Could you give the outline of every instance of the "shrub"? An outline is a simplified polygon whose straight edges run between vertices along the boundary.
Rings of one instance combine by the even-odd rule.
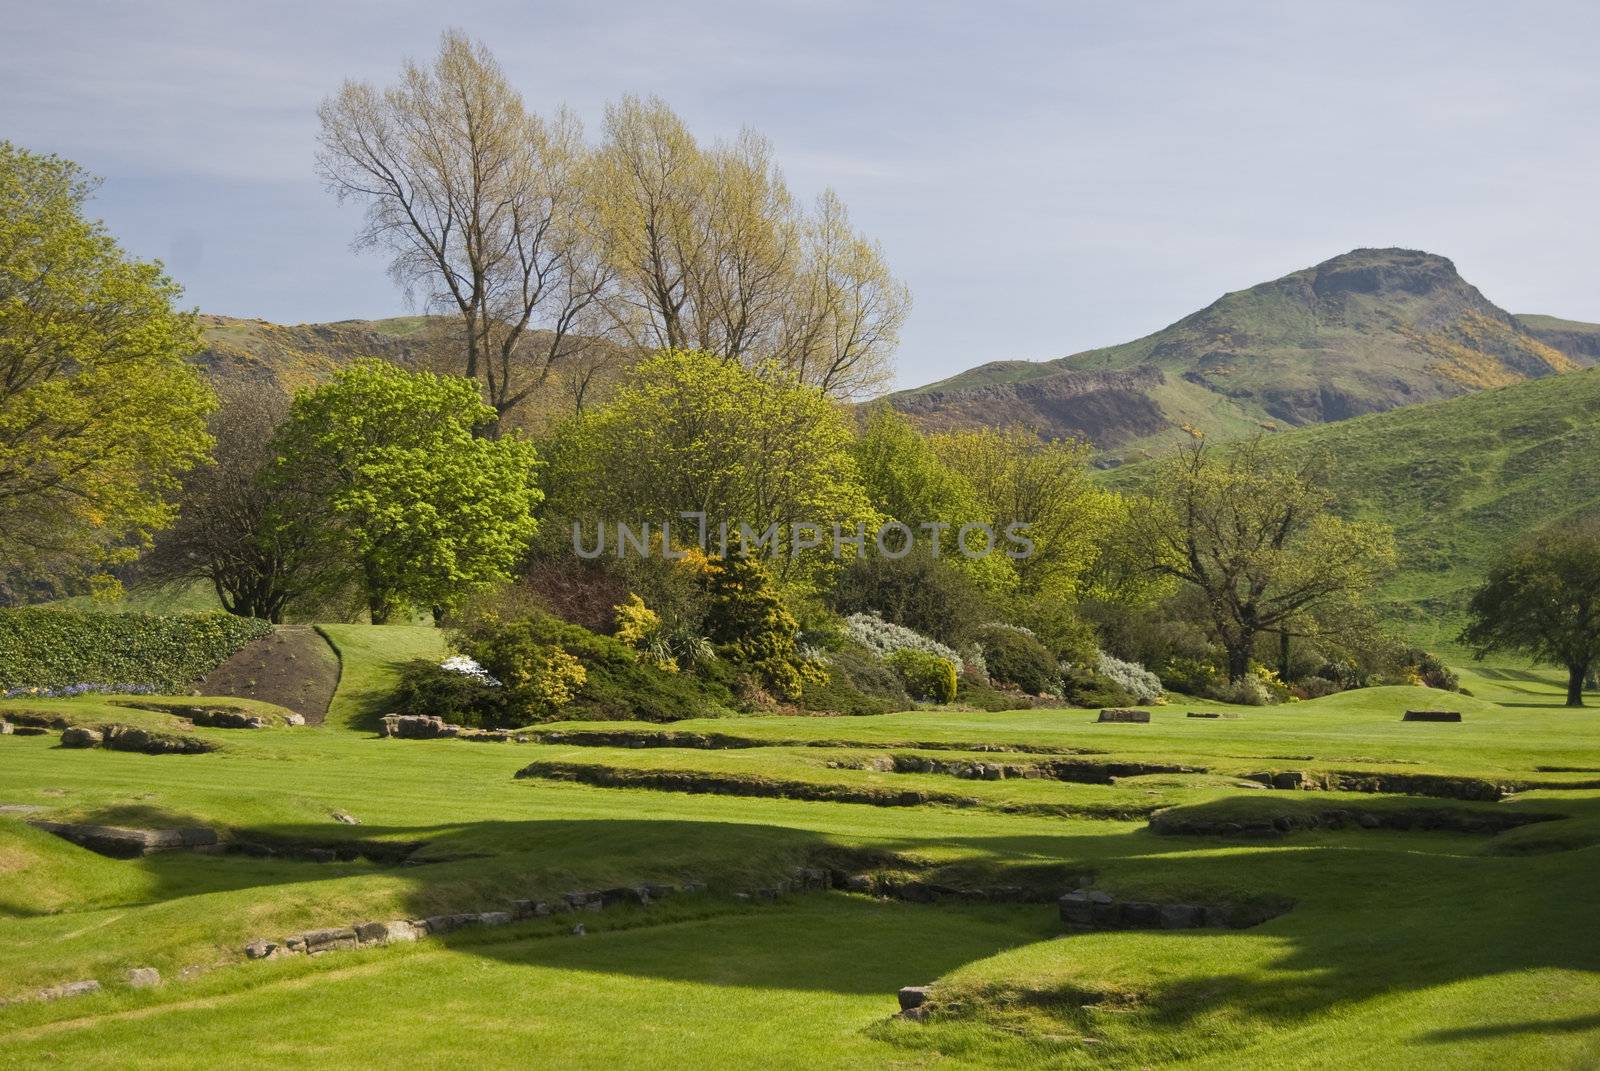
[[[910,629],[885,621],[875,613],[855,613],[846,618],[846,631],[851,639],[883,659],[900,650],[913,650],[933,654],[952,662],[960,670],[964,664],[959,655],[950,647]]]
[[[1034,707],[1038,703],[1035,699],[1015,691],[1006,691],[994,688],[973,678],[971,674],[963,674],[960,679],[957,694],[957,702],[989,712],[996,712]]]
[[[983,626],[977,631],[977,641],[984,654],[989,677],[993,680],[1016,687],[1031,694],[1056,693],[1059,689],[1059,672],[1056,661],[1048,650],[1027,630],[996,623]]]
[[[484,680],[443,666],[428,660],[415,660],[401,666],[399,686],[392,700],[395,713],[435,715],[450,721],[480,728],[499,727],[509,723],[505,713],[506,690],[487,684]]]
[[[1237,681],[1230,681],[1223,679],[1209,685],[1203,694],[1207,697],[1230,704],[1259,706],[1268,704],[1272,697],[1267,687],[1256,674],[1249,674]]]
[[[1311,676],[1300,679],[1291,689],[1291,694],[1302,700],[1314,699],[1337,693],[1344,690],[1338,682],[1319,676]]]
[[[1100,650],[1096,663],[1096,672],[1119,686],[1134,696],[1138,703],[1156,703],[1164,700],[1164,692],[1160,679],[1139,663],[1123,661]]]
[[[953,703],[958,691],[957,670],[954,662],[938,655],[909,648],[894,651],[885,661],[899,676],[909,694],[916,698],[938,703]]]
[[[1435,655],[1419,648],[1409,648],[1404,652],[1403,663],[1417,682],[1431,688],[1457,692],[1460,688],[1459,677]]]
[[[991,612],[989,598],[970,574],[945,559],[936,559],[922,549],[897,560],[873,553],[858,556],[840,573],[831,596],[835,608],[843,614],[873,612],[888,622],[901,625],[952,646],[969,635],[972,624]]]
[[[827,680],[818,681],[807,680],[802,690],[801,704],[805,709],[855,715],[882,714],[908,709],[913,703],[896,672],[869,651],[855,644],[847,644],[838,650],[826,653]]]
[[[114,613],[38,607],[0,609],[0,690],[18,687],[57,688],[77,684],[137,683],[165,690],[185,689],[197,679],[211,672],[247,643],[271,633],[272,625],[259,619],[238,617],[220,612],[185,614]]]
[[[1112,680],[1079,663],[1063,662],[1058,665],[1062,699],[1069,706],[1087,708],[1129,706],[1139,701],[1135,696]]]
[[[726,555],[712,559],[705,578],[710,599],[709,638],[721,647],[722,654],[758,673],[775,694],[785,699],[798,699],[803,685],[797,646],[799,625],[773,589],[761,560],[746,552],[738,538],[731,540]]]
[[[1168,690],[1195,696],[1205,696],[1219,681],[1221,675],[1216,666],[1205,660],[1188,657],[1178,656],[1170,658],[1159,667],[1158,680]]]
[[[726,716],[734,705],[730,671],[710,669],[706,672],[666,673],[616,639],[600,635],[545,614],[534,613],[509,623],[482,623],[460,637],[458,645],[504,685],[501,697],[485,700],[485,709],[502,724],[522,724],[551,718],[578,719],[670,721],[686,718]],[[571,662],[583,669],[580,681]],[[556,700],[563,690],[569,694],[565,700]]]

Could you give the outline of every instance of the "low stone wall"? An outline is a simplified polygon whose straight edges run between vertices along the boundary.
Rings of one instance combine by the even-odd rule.
[[[1083,803],[1023,802],[983,799],[937,788],[902,788],[872,784],[838,784],[690,770],[634,769],[599,764],[538,761],[518,771],[515,777],[575,782],[599,787],[648,789],[652,790],[860,804],[890,807],[940,805],[964,808],[986,808],[1006,813],[1095,817],[1125,821],[1146,818],[1161,805],[1158,801],[1136,806]]]
[[[85,726],[70,726],[62,730],[60,743],[63,748],[76,749],[100,748],[156,755],[161,754],[200,754],[216,751],[218,746],[194,737],[152,731],[138,727],[118,724],[107,724],[92,728]]]
[[[28,824],[92,851],[114,858],[134,858],[155,852],[185,849],[210,848],[218,846],[220,842],[215,830],[199,827],[153,830],[97,825],[53,822],[41,820],[29,820]]]
[[[1214,817],[1209,815],[1186,813],[1181,809],[1163,812],[1150,818],[1149,829],[1156,834],[1213,836],[1232,838],[1273,838],[1296,831],[1362,829],[1386,829],[1402,831],[1429,831],[1492,835],[1528,824],[1561,819],[1565,815],[1510,811],[1466,810],[1439,806],[1408,808],[1302,808],[1289,813],[1257,818]]]
[[[1273,906],[1222,904],[1163,903],[1135,900],[1119,900],[1105,892],[1082,889],[1064,894],[1058,901],[1060,918],[1069,927],[1081,930],[1098,930],[1138,928],[1175,930],[1201,928],[1246,928],[1257,925],[1289,910],[1292,905],[1287,903]]]
[[[1277,790],[1330,791],[1411,795],[1481,802],[1497,802],[1521,787],[1515,784],[1494,782],[1487,779],[1449,775],[1415,774],[1395,772],[1286,770],[1248,773],[1243,778]]]
[[[830,761],[827,765],[833,768],[873,769],[880,772],[941,774],[968,780],[1043,779],[1077,783],[1111,785],[1120,778],[1160,774],[1203,774],[1209,771],[1207,767],[1165,763],[1100,762],[1067,760],[1051,760],[1029,763],[990,762],[966,760],[947,760],[912,754],[893,754],[862,762]]]
[[[570,892],[549,900],[518,899],[504,909],[443,914],[421,918],[362,922],[346,927],[321,928],[291,935],[278,940],[256,939],[243,946],[247,959],[269,959],[302,954],[315,956],[330,952],[408,942],[471,928],[507,926],[515,922],[576,912],[596,912],[625,903],[644,907],[670,897],[704,893],[707,887],[703,883],[669,884],[648,883],[639,885]]]
[[[511,730],[486,730],[470,728],[448,722],[440,717],[428,715],[386,715],[381,719],[379,733],[381,737],[408,739],[441,739],[452,738],[488,742],[528,742],[528,737],[522,732]]]

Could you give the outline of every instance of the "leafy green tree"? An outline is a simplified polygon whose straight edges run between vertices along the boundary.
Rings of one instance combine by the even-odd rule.
[[[1383,525],[1343,520],[1331,512],[1333,499],[1312,463],[1298,468],[1271,454],[1258,439],[1224,452],[1201,444],[1182,449],[1162,465],[1147,492],[1130,502],[1123,536],[1126,552],[1146,570],[1198,589],[1207,627],[1226,651],[1230,681],[1245,678],[1258,634],[1290,627],[1321,607],[1352,602],[1394,567],[1396,556],[1391,531]]]
[[[888,404],[878,404],[871,410],[853,450],[869,500],[880,515],[906,525],[939,561],[965,574],[985,592],[997,596],[1015,589],[1018,577],[1000,531],[994,527],[992,512],[967,475],[941,460],[932,442]],[[997,540],[990,553],[978,558],[961,554],[960,529],[969,524],[985,524],[996,532]],[[875,607],[888,619],[925,631],[929,629],[899,619],[886,607]],[[895,571],[892,559],[876,574],[886,578]],[[982,539],[971,543],[974,553],[982,549]]]
[[[181,291],[156,265],[129,259],[100,223],[84,218],[84,205],[96,184],[73,163],[0,141],[0,587],[70,580],[135,556],[152,532],[169,524],[175,512],[169,501],[182,473],[204,458],[210,445],[205,421],[215,399],[186,357],[199,347],[195,317],[173,309]]]
[[[1033,545],[1031,554],[1014,560],[1021,595],[1072,599],[1096,555],[1099,540],[1117,514],[1118,497],[1095,486],[1088,473],[1089,448],[1086,444],[1058,441],[1045,442],[1021,429],[985,429],[932,437],[935,452],[945,464],[965,477],[978,494],[981,508],[1002,535],[1011,524],[1023,524]]]
[[[551,445],[551,516],[633,524],[669,522],[678,545],[698,539],[697,522],[679,519],[682,512],[704,514],[710,545],[716,546],[723,523],[734,533],[747,524],[758,540],[772,527],[775,536],[760,551],[788,556],[795,523],[823,525],[823,547],[830,545],[834,522],[853,534],[856,523],[869,525],[873,517],[851,451],[851,428],[836,402],[771,364],[752,369],[705,352],[667,350],[631,369],[611,402],[568,424]]]
[[[536,458],[533,446],[520,438],[484,439],[474,433],[495,419],[494,410],[480,401],[475,383],[463,378],[407,371],[381,360],[366,359],[349,366],[324,386],[298,395],[278,439],[278,479],[287,486],[322,496],[333,519],[326,531],[356,566],[374,624],[385,622],[402,603],[449,610],[477,588],[506,579],[538,527],[531,512],[542,498],[533,483]]]
[[[1568,672],[1567,707],[1581,707],[1584,682],[1600,655],[1600,521],[1591,520],[1576,524],[1555,526],[1533,534],[1492,567],[1485,583],[1473,596],[1469,605],[1469,622],[1460,636],[1481,658],[1496,650],[1519,651],[1540,662],[1562,666]]]

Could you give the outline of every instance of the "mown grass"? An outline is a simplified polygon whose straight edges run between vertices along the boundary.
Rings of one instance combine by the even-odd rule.
[[[1234,788],[1222,774],[1138,776],[1113,785],[967,779],[828,767],[926,742],[1017,746],[1019,753],[924,751],[930,757],[1012,762],[1060,748],[1099,749],[1084,762],[1143,757],[1196,765],[1302,769],[1376,761],[1391,769],[1531,777],[1541,765],[1600,768],[1596,715],[1459,700],[1461,725],[1402,724],[1398,713],[1440,695],[1397,688],[1241,713],[1239,720],[1185,720],[1184,705],[1157,709],[1151,726],[1096,725],[1089,711],[924,711],[874,718],[718,718],[689,727],[787,743],[737,751],[382,740],[347,727],[224,733],[225,750],[190,757],[61,750],[48,736],[0,740],[0,804],[40,806],[48,817],[149,825],[203,823],[283,846],[356,841],[423,842],[415,867],[176,853],[109,861],[0,815],[0,998],[87,976],[107,985],[101,996],[0,1007],[0,1066],[211,1067],[240,1058],[257,1067],[475,1066],[654,1067],[1587,1067],[1600,1057],[1600,936],[1591,923],[1600,791],[1541,789],[1500,804]],[[832,892],[751,905],[731,899],[817,861],[970,885],[1065,889],[1081,879],[1121,896],[1213,904],[1279,898],[1293,909],[1251,930],[1064,934],[1050,905],[903,904]],[[1144,820],[1004,812],[1007,802],[1149,799],[1195,807],[1436,807],[1550,811],[1570,816],[1492,836],[1377,829],[1303,832],[1263,841],[1151,834]],[[570,936],[571,917],[427,940],[416,946],[245,964],[241,944],[321,925],[504,906],[510,898],[645,881],[708,881],[712,894],[583,917],[589,936]],[[806,782],[936,786],[993,804],[884,806],[597,787],[512,776],[535,760],[733,773]],[[427,629],[331,627],[345,667],[339,726],[373,715],[395,663],[438,649]],[[890,1020],[897,986],[935,983],[935,1013],[925,1025]],[[153,991],[126,988],[123,970],[156,965],[168,981]]]

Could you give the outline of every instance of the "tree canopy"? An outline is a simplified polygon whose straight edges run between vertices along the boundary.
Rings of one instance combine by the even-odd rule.
[[[86,218],[83,210],[95,184],[74,163],[0,142],[0,588],[59,583],[134,557],[153,531],[171,523],[174,511],[169,501],[183,472],[204,458],[210,443],[205,422],[215,398],[186,358],[199,347],[195,318],[174,308],[181,291],[156,265],[128,257],[100,223]]]
[[[570,423],[551,443],[551,512],[562,517],[634,524],[667,522],[682,531],[681,543],[697,541],[697,522],[679,519],[680,512],[703,514],[712,544],[725,522],[734,532],[747,523],[758,538],[775,524],[777,539],[761,551],[789,551],[794,523],[822,525],[830,542],[834,522],[852,532],[858,523],[870,527],[873,518],[851,450],[852,430],[838,406],[821,392],[771,364],[752,369],[706,352],[675,350],[661,353],[633,368],[609,403]]]
[[[1240,680],[1247,674],[1255,640],[1261,632],[1284,628],[1323,605],[1354,600],[1395,565],[1393,537],[1385,526],[1342,519],[1332,513],[1332,497],[1311,465],[1296,467],[1274,455],[1257,439],[1226,450],[1198,444],[1180,451],[1161,466],[1150,489],[1130,502],[1124,537],[1126,552],[1144,569],[1194,587],[1200,594],[1211,631],[1227,653],[1229,679]]]
[[[1469,602],[1469,621],[1460,637],[1482,657],[1497,649],[1523,653],[1540,662],[1561,666],[1568,671],[1567,706],[1581,708],[1583,683],[1600,655],[1600,521],[1594,520],[1560,525],[1537,532],[1505,554]]]
[[[328,504],[327,534],[354,562],[374,624],[386,621],[402,604],[439,609],[455,607],[476,588],[507,578],[537,530],[532,511],[543,497],[534,485],[536,455],[531,444],[514,436],[491,441],[474,434],[496,414],[479,400],[476,385],[464,378],[409,371],[371,358],[351,365],[326,385],[297,396],[277,441],[279,485],[312,494]]]

